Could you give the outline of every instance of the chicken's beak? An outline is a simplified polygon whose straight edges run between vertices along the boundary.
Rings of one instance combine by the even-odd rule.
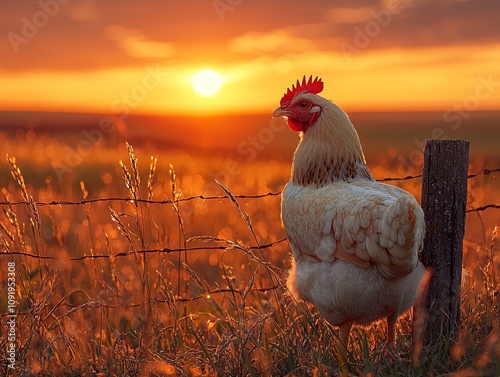
[[[272,117],[274,117],[287,116],[286,111],[280,107],[279,107],[275,109],[272,115]]]

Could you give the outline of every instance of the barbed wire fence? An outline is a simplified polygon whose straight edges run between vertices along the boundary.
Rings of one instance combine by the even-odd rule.
[[[0,253],[0,261],[5,257],[19,256],[44,261],[55,261],[74,262],[87,260],[110,259],[135,255],[142,255],[158,253],[170,254],[204,250],[209,251],[236,249],[246,252],[252,252],[258,250],[270,249],[286,242],[286,237],[275,241],[262,244],[246,245],[239,242],[232,242],[228,245],[220,245],[171,248],[167,247],[124,251],[111,254],[95,254],[75,256],[67,258],[61,258],[56,256],[33,254],[22,251],[7,251]],[[235,195],[231,194],[221,195],[196,195],[184,198],[156,200],[126,197],[112,197],[91,199],[87,198],[76,201],[65,200],[49,201],[35,201],[31,200],[11,201],[5,200],[0,202],[0,206],[27,206],[34,207],[61,206],[84,206],[94,203],[118,202],[151,204],[158,205],[169,205],[198,200],[207,201],[213,201],[243,199],[259,199],[280,196],[282,191],[251,195]],[[242,295],[246,293],[232,287],[224,288],[220,287],[206,291],[202,294],[189,297],[176,297],[176,301],[180,303],[186,303],[203,299],[210,295],[229,293]],[[64,315],[69,315],[74,310],[79,310],[83,308],[115,308],[124,304],[112,304],[106,303],[101,300],[91,300],[82,305],[78,305],[67,302],[57,304],[71,309]],[[422,174],[399,177],[387,177],[376,180],[379,182],[397,182],[421,179]],[[478,207],[466,209],[466,213],[477,213],[492,209],[500,209],[500,204],[494,203],[489,203]],[[500,172],[500,168],[486,168],[468,175],[468,179],[473,179],[479,176],[485,176]],[[283,287],[277,284],[267,287],[252,287],[246,292],[264,292],[273,291]],[[125,306],[132,308],[139,307],[142,303],[132,303]],[[155,304],[168,303],[168,300],[154,299]],[[263,261],[258,260],[262,264],[269,264]]]
[[[276,191],[263,194],[249,195],[205,195],[201,194],[184,198],[161,200],[155,200],[126,197],[114,197],[90,199],[84,199],[77,201],[50,201],[46,202],[40,201],[0,201],[0,205],[8,205],[13,206],[26,205],[42,207],[49,206],[82,206],[93,203],[112,202],[124,202],[128,203],[133,202],[137,203],[161,205],[170,205],[175,203],[188,202],[196,200],[210,201],[215,200],[238,199],[259,199],[267,197],[281,196],[281,191]],[[223,250],[228,248],[222,245],[220,246],[211,246],[180,248],[161,248],[119,252],[112,255],[98,255],[100,254],[78,256],[65,259],[58,258],[53,256],[36,255],[18,251],[11,251],[4,253],[0,253],[0,255],[19,255],[33,258],[50,260],[79,261],[87,259],[97,259],[104,258],[123,257],[135,254],[160,253],[172,253],[189,251],[208,250]],[[423,175],[410,175],[403,177],[389,177],[377,179],[378,182],[394,182],[420,179]],[[500,204],[491,203],[474,208],[467,209],[466,213],[481,212],[490,209],[500,209]],[[267,249],[273,247],[286,241],[285,237],[277,241],[265,244],[248,246],[247,248],[251,250]],[[500,168],[489,169],[487,168],[468,175],[468,179],[472,179],[482,175],[489,175],[496,172],[500,172]]]

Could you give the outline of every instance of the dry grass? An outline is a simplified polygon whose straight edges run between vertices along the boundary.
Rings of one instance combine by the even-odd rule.
[[[0,228],[0,285],[6,287],[7,262],[15,260],[17,268],[18,351],[15,375],[68,376],[216,376],[319,376],[334,375],[389,376],[500,375],[500,272],[500,257],[497,232],[498,210],[469,214],[464,252],[464,264],[467,274],[463,284],[462,325],[459,343],[450,346],[444,338],[440,352],[422,352],[417,363],[412,363],[411,317],[407,315],[399,319],[396,362],[386,356],[384,324],[378,323],[367,329],[354,329],[348,364],[340,364],[336,347],[337,333],[314,310],[290,296],[284,283],[290,257],[279,217],[279,196],[269,196],[259,199],[238,199],[234,194],[256,194],[280,190],[288,178],[289,163],[274,161],[242,164],[242,174],[224,175],[219,184],[212,178],[226,166],[224,160],[167,152],[158,157],[142,156],[127,145],[112,153],[100,147],[59,182],[50,167],[50,157],[54,149],[63,148],[54,140],[41,140],[36,135],[15,149],[17,159],[10,157],[0,166],[3,201]],[[469,181],[469,207],[492,203],[498,196],[498,177],[480,176]],[[102,198],[129,197],[129,201],[100,201],[77,205],[36,205],[40,202]],[[394,161],[383,156],[378,166],[372,167],[375,177],[393,176]],[[1,373],[6,373],[6,319],[3,315],[0,342]],[[419,179],[397,183],[419,196]],[[181,200],[199,194],[228,196],[220,200]],[[53,259],[30,258],[25,255],[7,255],[15,251]],[[483,168],[484,160],[473,161],[472,172]],[[5,313],[7,308],[2,294],[0,312]],[[147,200],[166,201],[152,204]]]

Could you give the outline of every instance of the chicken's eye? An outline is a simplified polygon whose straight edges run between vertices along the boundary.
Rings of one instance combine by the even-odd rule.
[[[309,107],[309,103],[306,101],[302,101],[299,103],[299,107],[302,109],[307,109]]]

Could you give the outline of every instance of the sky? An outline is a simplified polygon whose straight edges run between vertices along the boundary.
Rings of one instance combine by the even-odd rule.
[[[322,95],[348,110],[362,111],[467,109],[472,110],[500,109],[500,0],[340,0],[336,1],[188,0],[99,1],[95,0],[43,0],[33,1],[3,0],[0,15],[0,110],[32,110],[154,114],[271,113],[288,87],[304,75],[320,76],[326,84]],[[223,80],[220,92],[208,97],[197,94],[190,83],[193,75],[206,68],[218,71]]]

